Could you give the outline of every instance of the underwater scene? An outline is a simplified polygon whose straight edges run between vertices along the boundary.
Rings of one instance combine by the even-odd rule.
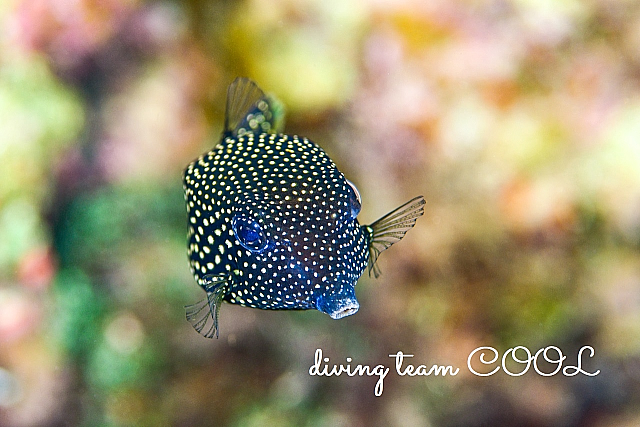
[[[0,2],[0,427],[135,426],[633,427],[640,424],[640,3],[632,1],[464,0],[233,0],[7,0]]]

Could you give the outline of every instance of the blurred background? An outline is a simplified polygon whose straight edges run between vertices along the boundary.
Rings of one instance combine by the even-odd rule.
[[[591,0],[432,0],[242,0],[238,1],[48,0],[5,0],[0,3],[0,426],[9,426],[505,426],[640,426],[640,4],[635,1]],[[356,289],[362,307],[356,315],[336,321],[319,312],[260,311],[223,304],[220,339],[206,340],[185,321],[183,308],[204,296],[189,272],[186,254],[186,217],[181,185],[181,171],[190,161],[217,143],[221,131],[226,87],[239,74],[252,78],[287,105],[287,132],[304,135],[319,143],[363,194],[362,223],[369,223],[408,199],[422,193],[429,203],[413,231],[380,258],[381,279],[361,278]],[[533,351],[551,344],[561,348],[573,365],[580,346],[593,345],[596,356],[584,360],[586,371],[602,370],[599,376],[543,377],[532,371],[514,379],[502,373],[481,379],[468,373],[466,358],[477,346],[493,346],[501,352],[518,344]],[[394,364],[388,355],[401,351],[415,355],[411,363],[451,365],[462,368],[456,377],[386,377],[382,397],[373,396],[376,377],[309,377],[317,347],[334,363]]]

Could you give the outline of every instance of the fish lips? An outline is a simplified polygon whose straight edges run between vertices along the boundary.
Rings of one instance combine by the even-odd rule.
[[[316,301],[316,308],[320,311],[327,314],[334,319],[339,319],[356,313],[359,308],[359,303],[356,298],[354,286],[351,283],[343,286],[340,290],[331,294],[319,296]]]

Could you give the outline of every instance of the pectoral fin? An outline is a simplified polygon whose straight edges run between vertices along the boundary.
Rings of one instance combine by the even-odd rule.
[[[417,218],[423,215],[426,202],[423,196],[417,196],[379,219],[365,228],[368,235],[368,243],[369,257],[368,256],[369,276],[372,272],[376,278],[380,276],[380,270],[375,264],[381,252],[387,249],[395,243],[401,240],[408,231],[415,225]]]
[[[185,306],[187,320],[190,322],[196,331],[205,337],[211,338],[215,335],[217,339],[219,335],[218,318],[220,308],[226,288],[228,275],[218,276],[208,275],[203,278],[203,287],[206,292],[206,297],[200,301],[191,305]]]

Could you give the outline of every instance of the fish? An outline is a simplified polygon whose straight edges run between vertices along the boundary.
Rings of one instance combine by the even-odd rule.
[[[316,309],[336,320],[357,313],[359,306],[354,287],[367,267],[376,278],[381,274],[376,262],[380,254],[402,238],[424,212],[425,198],[421,196],[413,198],[369,225],[360,225],[357,218],[363,202],[356,186],[343,175],[321,147],[307,138],[284,133],[284,107],[274,96],[266,95],[250,78],[238,77],[228,87],[223,132],[219,143],[188,165],[183,174],[183,186],[188,220],[187,249],[190,269],[197,283],[207,294],[200,302],[185,307],[187,319],[200,334],[208,338],[219,337],[219,314],[222,301],[250,308],[274,310],[297,310]]]

